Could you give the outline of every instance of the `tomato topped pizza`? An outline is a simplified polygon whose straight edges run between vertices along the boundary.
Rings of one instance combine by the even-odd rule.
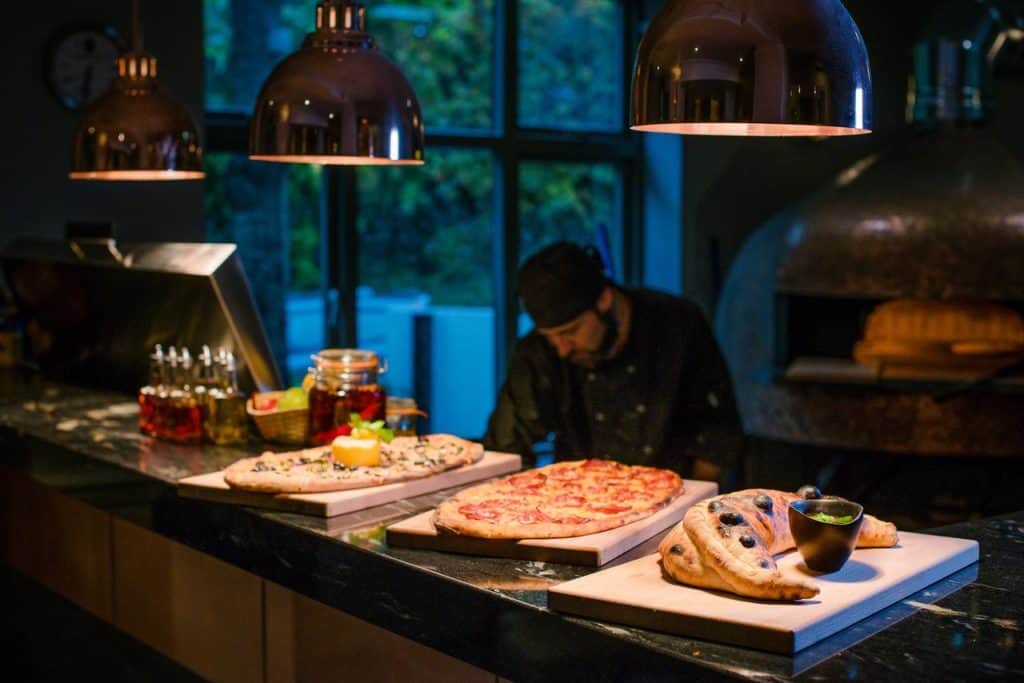
[[[437,508],[434,522],[439,531],[494,539],[554,538],[586,535],[628,524],[648,516],[667,505],[684,491],[683,480],[673,471],[642,466],[630,466],[611,461],[592,459],[559,463],[527,471],[466,489],[446,500]]]
[[[331,445],[297,451],[278,453],[267,452],[258,457],[246,458],[227,467],[224,472],[225,481],[233,488],[270,493],[302,493],[335,491],[375,486],[422,477],[479,461],[484,455],[483,445],[445,434],[432,434],[423,436],[397,437],[389,442],[380,444],[380,464],[371,466],[346,464],[333,457]]]

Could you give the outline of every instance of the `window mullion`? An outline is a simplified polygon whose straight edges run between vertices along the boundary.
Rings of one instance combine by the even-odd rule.
[[[643,151],[642,143],[637,139],[633,139],[637,146],[631,158],[620,164],[622,203],[623,269],[622,276],[624,281],[633,285],[641,285],[645,279],[643,269],[645,244],[643,187],[645,164],[641,162]],[[640,41],[643,8],[642,3],[620,2],[619,7],[622,36],[622,72],[623,114],[627,129],[631,121],[632,79],[633,60]],[[626,132],[627,137],[636,135]]]
[[[327,283],[334,291],[327,301],[325,322],[329,346],[355,347],[357,338],[356,290],[358,285],[358,261],[356,220],[357,216],[357,194],[355,168],[348,166],[325,166],[327,259],[328,267]]]
[[[509,353],[517,335],[517,303],[514,283],[518,259],[519,232],[517,211],[518,201],[518,159],[513,142],[518,128],[517,114],[518,98],[518,56],[517,52],[518,20],[518,0],[498,0],[495,5],[499,14],[495,23],[495,44],[499,46],[495,56],[494,85],[496,108],[496,127],[500,141],[496,148],[495,216],[496,220],[492,258],[494,302],[495,306],[495,376],[498,386],[503,382]]]

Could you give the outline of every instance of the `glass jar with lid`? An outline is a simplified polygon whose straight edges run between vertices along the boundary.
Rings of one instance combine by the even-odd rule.
[[[418,417],[426,417],[426,413],[419,409],[414,398],[400,397],[387,397],[387,426],[392,429],[395,436],[415,436],[417,432],[416,425]]]
[[[349,419],[354,412],[367,421],[386,419],[387,394],[378,381],[378,377],[387,371],[387,366],[374,351],[355,349],[325,349],[311,356],[314,366],[309,371],[306,382],[309,387],[309,400],[310,440],[313,445],[329,444],[336,436],[348,434],[350,430]]]

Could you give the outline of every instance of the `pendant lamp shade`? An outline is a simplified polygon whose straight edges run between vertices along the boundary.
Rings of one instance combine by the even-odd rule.
[[[200,179],[204,177],[203,152],[196,126],[185,107],[162,89],[158,77],[156,58],[143,52],[138,0],[133,0],[133,49],[117,58],[117,76],[109,90],[84,111],[74,131],[70,179],[81,180],[139,181]]]
[[[70,177],[77,180],[119,180],[136,181],[200,179],[204,177],[202,148],[195,124],[182,104],[161,90],[157,77],[157,62],[153,56],[132,52],[121,56],[118,61],[118,76],[111,88],[84,112],[75,130]]]
[[[377,51],[372,37],[365,32],[365,8],[355,3],[343,0],[323,0],[316,9],[316,31],[308,35],[301,49],[281,62],[268,77],[257,98],[250,134],[250,158],[262,161],[348,165],[418,165],[424,162],[424,127],[416,94],[398,67]]]
[[[769,136],[831,136],[869,133],[871,128],[872,94],[868,55],[858,27],[839,0],[668,0],[646,30],[639,46],[633,74],[631,128],[638,131],[687,134]]]

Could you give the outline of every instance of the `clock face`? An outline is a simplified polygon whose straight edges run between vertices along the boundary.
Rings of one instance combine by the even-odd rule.
[[[80,109],[107,91],[116,76],[116,61],[122,50],[121,43],[113,29],[95,29],[86,28],[68,31],[60,35],[50,46],[47,57],[47,79],[56,96],[69,109]]]

